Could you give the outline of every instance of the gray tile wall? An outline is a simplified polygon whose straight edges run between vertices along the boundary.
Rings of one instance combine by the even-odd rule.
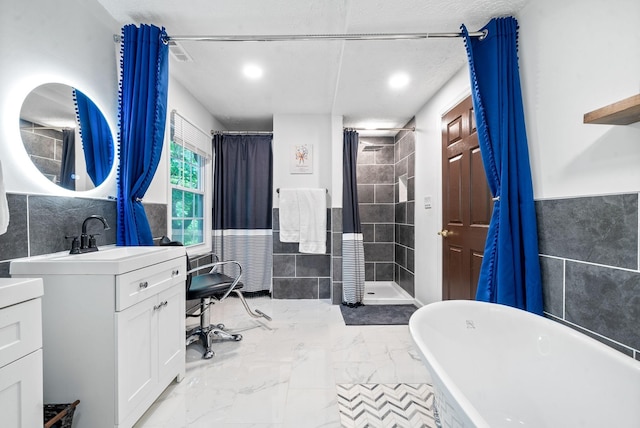
[[[34,129],[34,127],[41,127],[41,125],[28,121],[20,119],[20,123],[21,137],[26,150],[31,160],[41,173],[56,184],[60,184],[60,173],[62,160],[63,138],[62,131],[50,129]]]
[[[103,216],[112,228],[105,231],[99,222],[88,222],[88,232],[95,232],[100,234],[97,238],[98,246],[116,243],[116,201],[96,199],[35,195],[12,194],[8,193],[7,198],[10,216],[10,220],[7,232],[0,236],[0,277],[9,277],[9,267],[11,260],[19,258],[65,251],[71,249],[71,241],[65,236],[76,236],[80,234],[83,220],[89,216],[95,214]],[[145,207],[154,237],[160,237],[166,233],[167,206],[163,204],[146,204]]]
[[[342,304],[342,298],[342,233],[343,229],[342,218],[342,208],[332,208],[331,212],[332,220],[331,234],[332,238],[332,304]]]
[[[415,206],[415,133],[410,131],[400,131],[395,138],[395,175],[394,179],[395,191],[395,208],[394,212],[395,230],[395,242],[394,254],[395,260],[394,281],[409,294],[415,297],[415,282],[414,278],[415,252],[414,212]],[[399,202],[399,178],[406,174],[407,178],[407,202]],[[404,126],[408,128],[416,126],[414,118]]]
[[[363,232],[365,263],[365,281],[394,281],[395,207],[395,188],[394,183],[396,179],[394,158],[395,154],[394,137],[360,137],[361,143],[379,146],[379,150],[373,151],[364,150],[367,146],[363,144],[359,146],[357,164],[358,196],[361,226]]]
[[[357,164],[358,197],[365,252],[365,281],[394,281],[412,296],[415,296],[414,266],[415,262],[414,214],[415,200],[415,134],[410,131],[402,131],[394,137],[361,137],[360,142],[382,146],[378,151],[364,151],[365,145],[359,147]],[[341,251],[334,250],[333,259],[333,304],[341,304],[342,280],[342,255]],[[334,210],[334,225],[339,218],[340,227],[333,230],[334,246],[341,245],[341,210]],[[406,174],[407,178],[407,201],[399,202],[399,179]],[[413,118],[405,127],[416,126]]]
[[[331,230],[332,220],[332,211],[327,208],[327,248],[325,254],[305,254],[298,252],[298,243],[280,243],[279,222],[279,208],[273,208],[273,278],[272,297],[276,299],[330,299],[332,295],[332,234]]]
[[[544,297],[544,311],[547,316],[583,332],[632,357],[640,359],[640,268],[638,260],[638,194],[615,195],[536,201],[536,208],[538,226],[540,259]]]

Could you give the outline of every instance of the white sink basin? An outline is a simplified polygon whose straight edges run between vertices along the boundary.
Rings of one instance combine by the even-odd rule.
[[[80,260],[84,261],[88,260],[97,261],[111,261],[124,259],[132,257],[146,256],[153,253],[164,252],[169,248],[167,247],[150,247],[146,246],[124,247],[116,247],[111,246],[107,247],[104,247],[98,251],[94,252],[79,254],[73,254],[65,253],[64,255],[57,257],[53,257],[52,260],[71,261]]]
[[[11,262],[10,269],[10,274],[24,276],[31,274],[120,274],[158,263],[185,255],[185,248],[173,246],[139,246],[131,247],[105,246],[99,248],[99,251],[81,254],[70,254],[66,252],[62,252],[28,258],[18,259]]]
[[[43,282],[41,278],[0,278],[0,308],[2,308],[13,305],[42,296],[43,294]]]

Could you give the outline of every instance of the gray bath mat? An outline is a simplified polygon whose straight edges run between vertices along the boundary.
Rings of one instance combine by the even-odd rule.
[[[365,305],[352,308],[345,305],[340,305],[341,312],[346,325],[407,325],[410,317],[417,308],[415,305]]]

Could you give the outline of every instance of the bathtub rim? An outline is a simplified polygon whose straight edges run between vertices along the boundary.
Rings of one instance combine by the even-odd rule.
[[[568,334],[582,341],[586,346],[604,354],[616,363],[640,372],[640,361],[633,358],[583,333],[557,321],[506,305],[472,300],[449,300],[430,303],[421,307],[413,313],[409,321],[410,335],[429,370],[433,380],[442,383],[447,392],[470,420],[478,427],[491,427],[486,420],[447,373],[430,350],[422,335],[418,334],[419,328],[419,323],[433,311],[445,306],[476,307],[483,307],[505,313],[517,313],[521,317],[532,319],[536,322],[547,326],[552,330]]]
[[[450,300],[430,303],[421,307],[412,314],[409,321],[409,326],[410,334],[431,374],[433,382],[434,380],[446,385],[446,391],[455,401],[469,419],[479,428],[490,428],[487,422],[471,402],[447,373],[426,344],[421,335],[416,334],[419,327],[417,324],[425,315],[424,314],[434,309],[434,305],[441,306],[444,304],[450,305],[449,301],[458,303],[462,301]],[[433,385],[434,389],[439,386]]]

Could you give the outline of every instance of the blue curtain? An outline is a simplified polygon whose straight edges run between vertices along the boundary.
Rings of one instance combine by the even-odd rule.
[[[512,17],[492,19],[483,29],[488,31],[488,37],[471,39],[465,26],[461,28],[464,36],[470,70],[473,102],[476,118],[480,148],[489,186],[494,197],[495,203],[489,228],[476,296],[477,300],[503,304],[523,309],[536,314],[542,314],[543,304],[538,249],[537,227],[519,74],[517,46],[517,21]]]
[[[213,139],[214,155],[214,172],[213,216],[214,252],[223,260],[236,260],[243,266],[242,279],[244,292],[270,291],[272,280],[273,252],[272,214],[273,194],[273,166],[272,135],[230,135],[216,134]]]
[[[357,160],[359,137],[357,131],[348,129],[343,131],[343,224],[342,247],[342,265],[343,277],[342,304],[353,307],[362,305],[364,294],[365,268],[363,234],[361,228],[357,187]]]
[[[134,25],[128,25],[123,28],[121,79],[119,140],[120,139],[117,207],[118,211],[117,244],[125,246],[153,245],[153,240],[149,224],[142,203],[142,199],[152,180],[161,156],[166,118],[168,78],[168,52],[167,35],[165,30],[151,25],[141,25],[139,29]]]
[[[73,93],[76,109],[77,120],[79,124],[82,145],[88,174],[95,186],[100,185],[107,177],[112,167],[114,154],[111,131],[102,113],[92,101],[80,91],[74,89]]]

